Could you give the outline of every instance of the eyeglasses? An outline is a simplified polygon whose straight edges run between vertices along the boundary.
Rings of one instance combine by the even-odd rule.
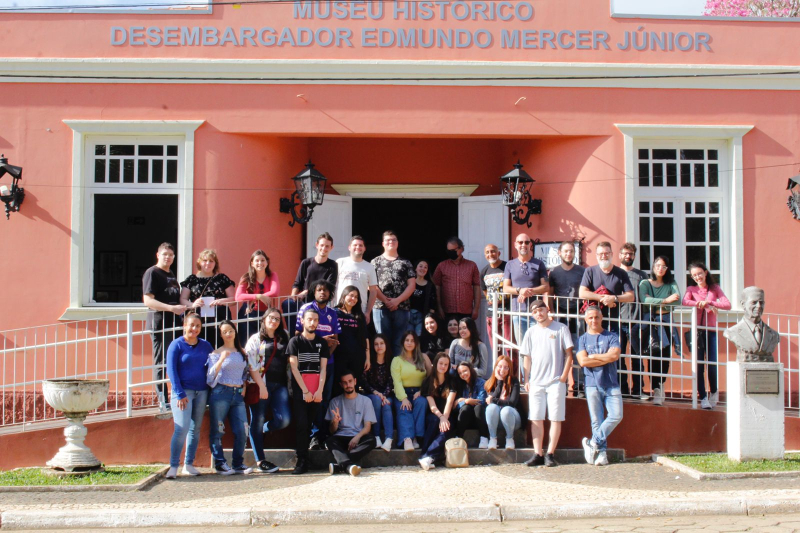
[[[621,252],[620,255],[624,257],[635,257],[635,252]]]
[[[531,242],[533,241],[529,240],[518,241],[520,240],[516,241],[516,244],[523,244],[527,245],[531,244]]]
[[[271,315],[268,315],[266,320],[278,322],[280,321],[280,317],[276,317]]]
[[[608,257],[612,255],[612,252],[598,252],[595,254],[599,257]]]

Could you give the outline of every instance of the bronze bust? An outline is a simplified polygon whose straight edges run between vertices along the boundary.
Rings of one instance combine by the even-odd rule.
[[[765,304],[764,291],[758,287],[752,286],[743,290],[740,301],[745,313],[744,318],[735,325],[727,329],[722,333],[737,347],[737,362],[774,362],[773,353],[780,340],[780,335],[761,320]]]

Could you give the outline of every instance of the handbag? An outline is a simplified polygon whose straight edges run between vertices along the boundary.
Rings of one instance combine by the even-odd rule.
[[[260,392],[258,384],[254,382],[247,383],[244,399],[244,403],[247,405],[252,405],[258,403],[260,400]],[[273,343],[273,351],[267,363],[264,368],[264,373],[262,373],[262,381],[266,371],[269,367],[274,357],[277,350],[278,339],[276,337]]]
[[[463,438],[449,438],[445,443],[445,465],[449,468],[461,468],[469,466],[467,443]]]

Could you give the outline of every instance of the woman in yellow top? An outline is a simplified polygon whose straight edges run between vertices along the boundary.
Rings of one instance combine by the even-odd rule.
[[[420,351],[420,342],[415,332],[410,330],[403,335],[402,352],[393,359],[390,368],[395,393],[394,397],[395,415],[399,442],[402,442],[406,451],[412,451],[419,446],[417,442],[417,437],[423,438],[425,430],[425,416],[428,406],[426,398],[420,395],[420,388],[431,367],[431,363],[428,357]]]

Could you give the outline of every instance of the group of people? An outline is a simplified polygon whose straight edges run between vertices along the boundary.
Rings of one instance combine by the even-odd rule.
[[[502,426],[506,449],[514,449],[514,432],[522,427],[521,390],[527,391],[535,454],[528,464],[554,466],[575,346],[579,372],[573,378],[573,393],[587,395],[592,422],[592,438],[584,440],[588,462],[606,464],[605,439],[622,418],[622,394],[642,395],[641,359],[649,358],[654,402],[663,403],[663,385],[678,328],[670,328],[670,309],[681,300],[665,257],[656,257],[650,277],[632,266],[637,247],[627,242],[620,252],[621,267],[612,265],[610,243],[597,244],[598,266],[585,268],[575,263],[574,244],[565,242],[558,248],[562,263],[548,272],[543,262],[533,257],[533,240],[524,232],[515,238],[516,259],[501,261],[497,245],[485,247],[486,266],[481,270],[463,256],[464,243],[455,236],[447,241],[448,259],[439,264],[431,278],[425,260],[414,265],[399,256],[397,235],[388,230],[383,236],[384,253],[367,263],[363,238],[355,235],[348,244],[349,256],[335,261],[329,258],[334,239],[325,232],[317,238],[315,256],[302,260],[289,298],[280,306],[272,305],[281,288],[264,250],[256,250],[238,284],[222,273],[215,250],[200,252],[196,272],[180,283],[170,269],[175,249],[167,242],[158,247],[157,264],[143,275],[143,292],[152,336],[157,381],[165,354],[172,399],[163,385],[157,390],[163,409],[172,409],[175,422],[169,477],[176,477],[185,440],[184,474],[197,475],[193,464],[199,426],[207,402],[211,415],[211,448],[218,473],[250,473],[243,461],[247,428],[259,471],[276,472],[278,467],[264,459],[263,436],[295,422],[297,463],[294,474],[309,470],[308,450],[326,446],[335,456],[330,471],[358,475],[360,458],[374,448],[421,450],[420,465],[427,470],[443,457],[445,440],[476,428],[481,448],[498,448],[498,432]],[[682,303],[699,307],[705,326],[714,327],[717,309],[730,309],[730,304],[704,265],[693,263],[690,274],[698,285],[687,290]],[[493,363],[477,326],[482,291],[491,305],[513,311],[494,326],[489,312],[486,327],[519,344],[523,371],[508,351]],[[703,408],[716,400],[716,365],[708,365],[709,388],[700,385]],[[227,417],[234,439],[232,468],[225,460],[220,443]],[[617,369],[629,343],[633,383],[618,378]],[[703,357],[716,362],[716,335],[709,331]],[[545,414],[551,422],[547,449],[543,448]],[[184,335],[173,340],[169,334],[182,324]],[[628,321],[641,317],[652,325],[639,327]],[[236,324],[229,307],[239,305]],[[578,298],[586,302],[579,316]]]

